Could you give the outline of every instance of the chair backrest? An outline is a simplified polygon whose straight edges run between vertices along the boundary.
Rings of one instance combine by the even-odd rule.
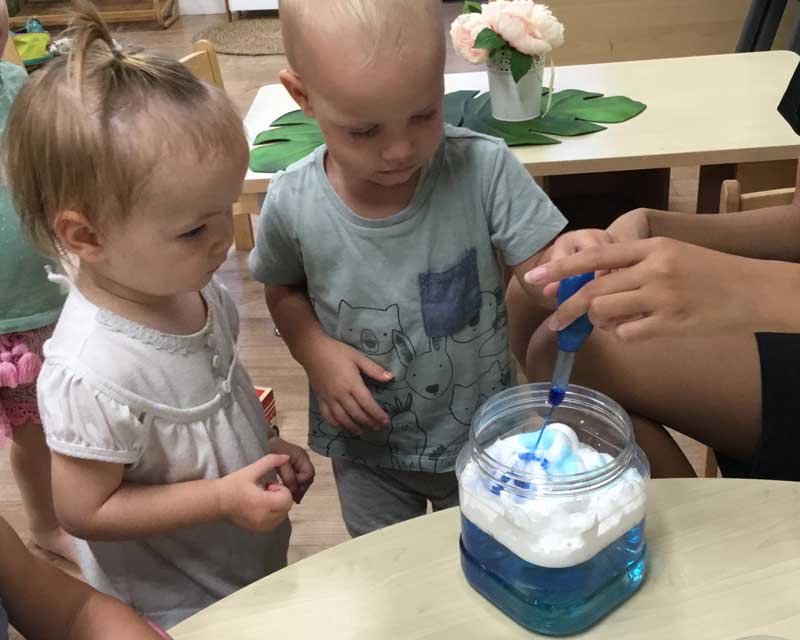
[[[15,64],[25,69],[25,66],[23,61],[17,50],[12,38],[9,37],[2,53],[2,60]]]
[[[787,204],[791,203],[794,197],[795,191],[794,187],[742,194],[740,185],[737,180],[726,180],[722,183],[719,213],[731,213]]]
[[[221,71],[215,47],[209,40],[200,40],[193,44],[193,52],[180,60],[191,72],[199,78],[224,90],[224,85]]]

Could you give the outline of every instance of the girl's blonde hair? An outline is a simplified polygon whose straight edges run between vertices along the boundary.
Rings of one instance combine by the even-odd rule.
[[[72,210],[80,213],[94,226],[101,229],[125,219],[135,199],[155,171],[168,171],[169,152],[196,153],[197,161],[220,162],[246,152],[247,144],[240,115],[223,92],[200,81],[179,61],[141,50],[119,48],[115,43],[105,23],[89,0],[72,0],[75,13],[68,33],[73,39],[69,57],[55,59],[30,78],[14,102],[7,122],[3,153],[9,186],[23,225],[32,240],[47,253],[61,252],[52,223],[61,212]]]

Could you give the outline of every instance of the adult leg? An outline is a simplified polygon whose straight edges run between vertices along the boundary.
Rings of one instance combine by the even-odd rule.
[[[756,454],[761,438],[762,410],[760,364],[756,340],[753,335],[729,336],[704,339],[663,339],[631,344],[623,343],[610,332],[595,330],[578,355],[572,381],[605,393],[616,400],[631,414],[636,430],[637,440],[650,458],[654,478],[689,474],[690,468],[679,448],[661,425],[665,425],[689,436],[736,460],[749,461]],[[557,348],[554,334],[541,326],[535,333],[529,345],[526,368],[531,380],[549,380]]]

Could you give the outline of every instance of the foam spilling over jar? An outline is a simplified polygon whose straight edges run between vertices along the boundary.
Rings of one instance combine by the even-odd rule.
[[[462,517],[461,550],[462,569],[471,585],[495,605],[525,627],[540,633],[562,635],[579,632],[598,621],[637,590],[645,576],[644,520],[649,463],[635,442],[630,418],[618,404],[604,395],[572,385],[539,440],[541,424],[549,410],[547,383],[510,388],[487,401],[473,419],[469,441],[460,454],[457,466]]]

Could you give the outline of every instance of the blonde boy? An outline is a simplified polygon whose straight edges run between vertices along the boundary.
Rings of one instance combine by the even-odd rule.
[[[455,457],[465,442],[473,414],[486,398],[514,383],[513,363],[508,349],[502,271],[496,255],[520,277],[538,262],[566,221],[500,140],[443,124],[443,78],[445,51],[440,0],[281,0],[280,9],[290,66],[280,79],[304,111],[318,120],[326,144],[272,181],[250,266],[254,277],[265,284],[267,304],[294,357],[304,366],[310,382],[310,447],[331,458],[345,522],[354,536],[424,513],[429,500],[436,509],[458,504]],[[595,235],[580,232],[560,242],[562,254],[574,245],[594,241]]]

